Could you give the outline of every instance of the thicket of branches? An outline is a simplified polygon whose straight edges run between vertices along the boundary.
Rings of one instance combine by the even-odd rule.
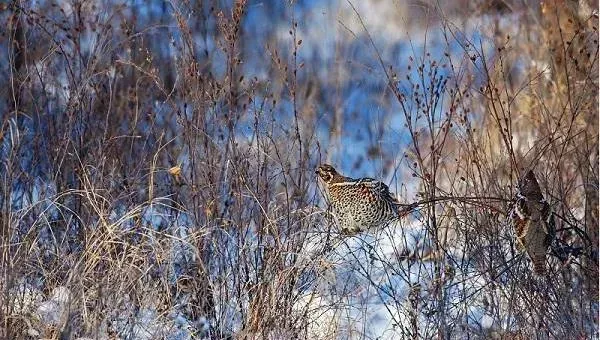
[[[340,27],[333,65],[319,64],[324,57],[312,50],[319,38],[306,33],[311,19],[300,15],[309,5],[273,3],[266,11],[271,22],[253,26],[255,6],[240,0],[231,5],[214,2],[155,2],[139,5],[72,0],[68,3],[13,1],[1,5],[0,105],[0,224],[1,254],[0,337],[105,338],[207,337],[212,338],[301,338],[370,337],[374,302],[390,321],[380,335],[392,338],[589,338],[598,336],[598,3],[551,0],[528,5],[507,1],[470,2],[465,9],[422,4],[418,11],[423,31],[402,46],[410,51],[408,60],[398,60],[354,4],[344,4],[349,15],[330,24]],[[342,161],[338,168],[347,175],[385,178],[407,203],[420,202],[416,210],[399,225],[353,237],[340,236],[329,215],[313,170],[319,163]],[[526,258],[517,252],[507,215],[519,177],[532,168],[555,212],[558,233],[548,258],[549,276],[533,277]],[[354,87],[370,96],[359,105],[378,105],[383,113],[363,115],[355,101],[347,108],[345,95]],[[368,51],[368,64],[353,63],[354,50]],[[363,124],[368,136],[357,137],[350,131]],[[372,162],[377,173],[365,173],[363,164]],[[382,143],[391,129],[398,140]]]

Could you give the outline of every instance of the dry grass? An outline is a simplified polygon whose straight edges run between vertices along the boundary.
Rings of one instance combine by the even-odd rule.
[[[433,43],[408,41],[412,50],[408,63],[388,60],[381,38],[370,32],[357,7],[349,6],[362,31],[353,31],[341,21],[344,41],[336,42],[338,62],[326,81],[316,75],[325,68],[303,51],[311,41],[293,4],[270,12],[279,25],[266,25],[264,37],[245,31],[251,5],[242,0],[220,8],[188,1],[154,4],[143,17],[132,14],[143,9],[111,3],[104,7],[94,2],[44,3],[13,1],[0,7],[0,23],[8,29],[2,37],[0,132],[0,223],[1,255],[0,338],[274,338],[369,338],[374,314],[387,316],[384,336],[394,338],[575,338],[590,338],[598,335],[598,8],[569,9],[562,0],[529,7],[515,5],[508,11],[496,1],[473,2],[465,12],[427,6],[433,22],[426,33],[440,38]],[[344,113],[344,95],[357,68],[342,50],[354,40],[371,56],[360,72],[374,75],[378,86],[367,103],[383,103],[384,112],[367,128],[369,145],[346,169],[360,169],[367,160],[377,164],[379,174],[399,183],[394,188],[406,202],[419,202],[418,209],[398,227],[344,239],[331,222],[314,175],[314,166],[326,160],[345,159],[365,144],[347,131],[367,118]],[[559,228],[547,278],[534,278],[524,257],[515,251],[512,231],[506,217],[519,175],[533,167],[555,212]],[[396,120],[404,122],[398,142],[391,147],[380,141]],[[566,247],[575,251],[567,263],[555,251]],[[489,20],[474,33],[471,28],[478,20]],[[263,58],[251,57],[258,48]],[[286,37],[278,33],[284,22]]]

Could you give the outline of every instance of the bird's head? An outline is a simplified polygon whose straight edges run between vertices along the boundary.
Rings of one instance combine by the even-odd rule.
[[[332,183],[336,178],[340,176],[336,170],[331,165],[327,164],[322,164],[315,171],[322,180],[326,183]]]
[[[519,185],[519,190],[523,195],[527,196],[531,196],[537,198],[542,198],[542,192],[535,175],[533,171],[529,170],[524,177],[520,180]]]

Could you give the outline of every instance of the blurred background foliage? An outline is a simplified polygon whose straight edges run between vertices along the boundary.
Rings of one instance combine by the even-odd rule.
[[[385,181],[406,203],[452,196],[462,235],[478,235],[462,240],[473,245],[466,257],[488,255],[490,263],[434,257],[431,277],[444,287],[448,263],[465,270],[474,267],[492,282],[498,277],[494,265],[506,261],[493,248],[504,242],[497,237],[518,177],[528,169],[535,169],[547,197],[568,230],[558,234],[565,242],[582,247],[587,255],[554,286],[552,302],[577,296],[579,307],[531,303],[517,312],[500,300],[485,300],[498,306],[498,320],[513,312],[516,325],[499,321],[482,331],[444,317],[448,299],[443,290],[433,290],[435,314],[424,327],[391,326],[382,333],[406,338],[451,337],[460,334],[534,334],[542,327],[550,336],[597,334],[598,224],[598,4],[590,0],[366,1],[8,1],[0,4],[0,155],[0,226],[2,241],[2,335],[11,338],[30,332],[52,336],[139,336],[131,321],[182,310],[194,330],[190,334],[215,338],[238,337],[308,337],[317,318],[307,307],[298,312],[301,294],[320,285],[325,250],[303,261],[309,231],[331,229],[313,168],[326,161],[351,177],[369,176]],[[69,287],[73,311],[54,323],[43,318],[36,303],[25,313],[23,286],[48,297],[59,286]],[[410,218],[425,231],[428,247],[444,248],[437,226],[449,207],[444,203],[431,203]],[[333,321],[344,317],[334,312],[320,338],[354,334],[352,330]],[[538,316],[549,308],[554,312],[544,324]],[[537,305],[535,322],[523,315]],[[172,333],[147,330],[150,338]],[[336,310],[337,301],[328,301],[326,311]],[[515,288],[520,281],[512,276],[509,286]]]

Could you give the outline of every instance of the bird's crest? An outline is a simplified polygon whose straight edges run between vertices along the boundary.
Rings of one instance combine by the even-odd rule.
[[[543,198],[542,192],[538,182],[533,171],[529,170],[519,183],[519,194],[523,196],[529,200],[542,200]]]

